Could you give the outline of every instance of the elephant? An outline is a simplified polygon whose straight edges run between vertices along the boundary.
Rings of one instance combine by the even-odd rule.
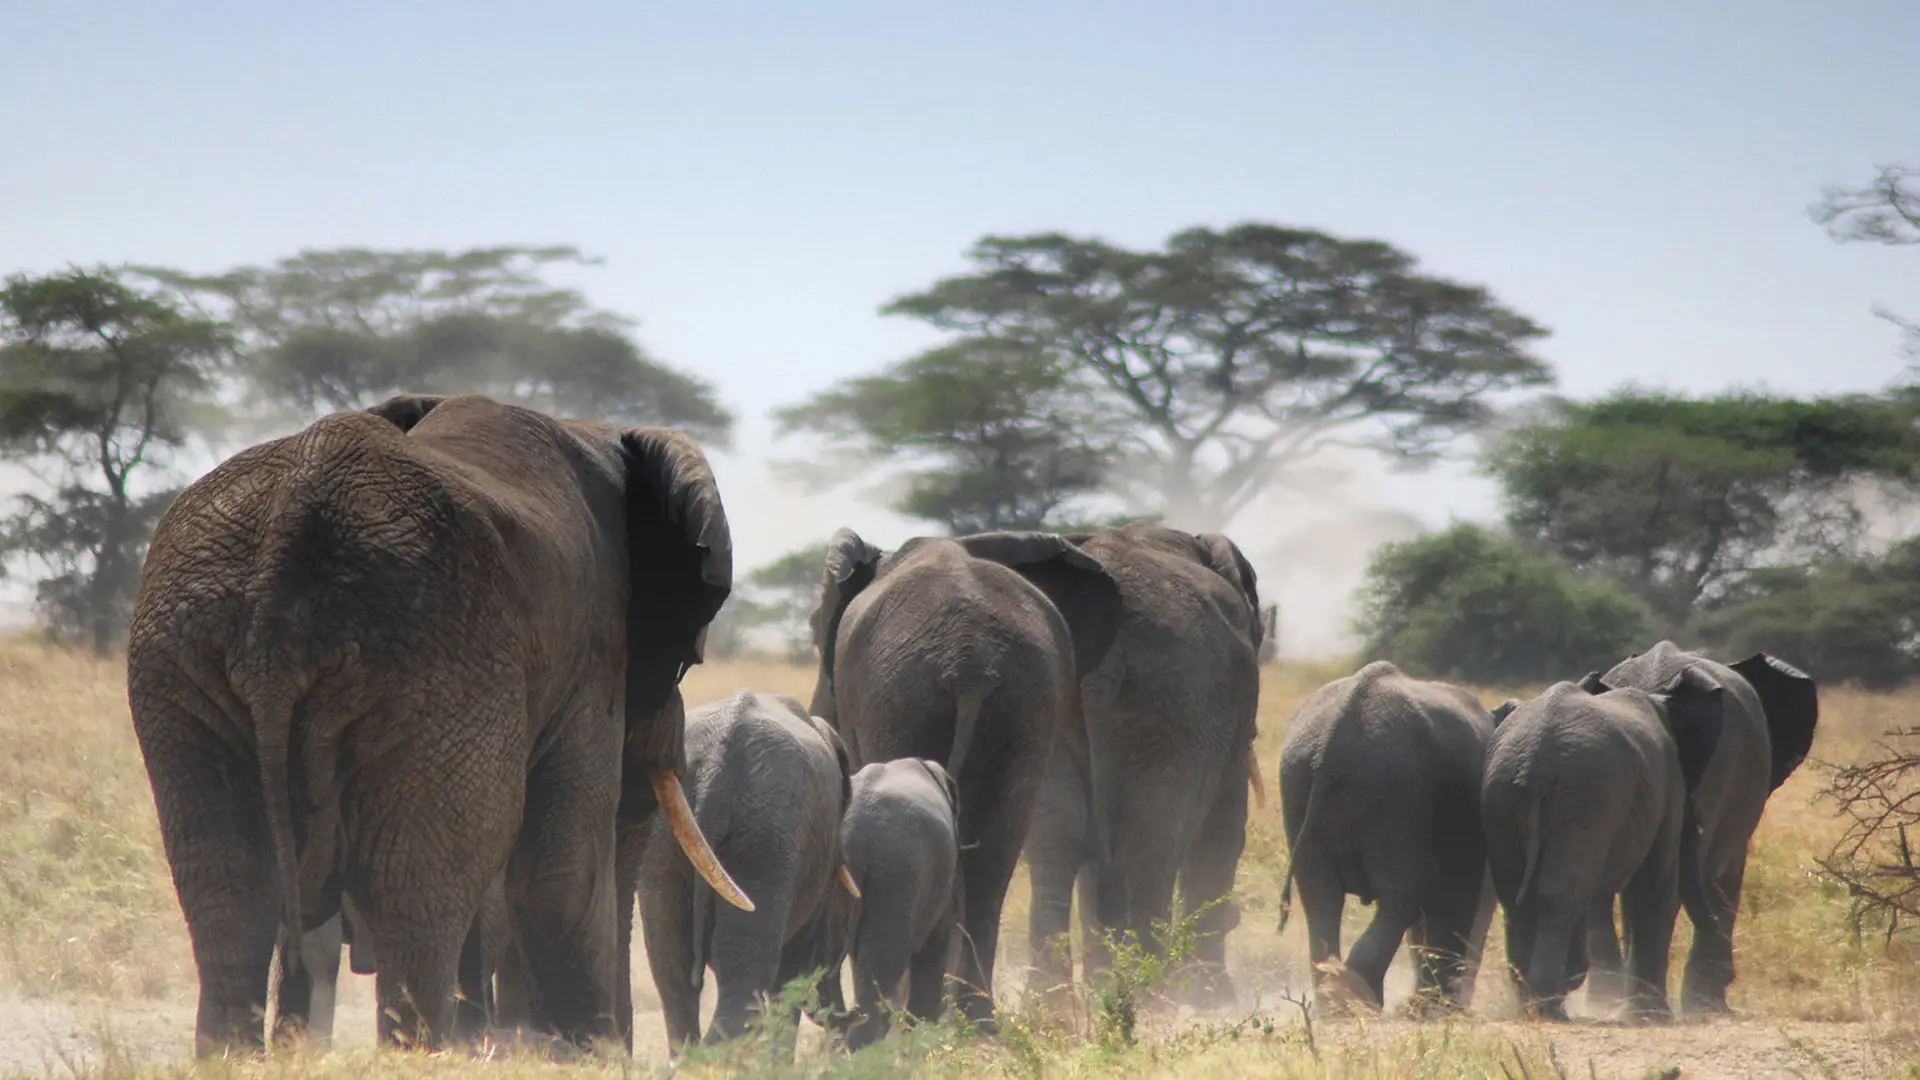
[[[677,432],[562,419],[474,395],[407,395],[319,419],[299,432],[240,451],[184,490],[161,516],[141,572],[127,651],[129,705],[199,975],[196,1054],[265,1049],[264,1011],[275,1001],[274,1037],[305,1028],[315,983],[302,958],[320,954],[342,915],[358,970],[375,970],[382,1042],[438,1048],[453,1035],[460,968],[481,969],[482,910],[491,891],[510,913],[536,1026],[581,1046],[614,1031],[615,986],[628,965],[617,953],[616,815],[663,813],[689,845],[689,856],[735,904],[749,905],[700,836],[679,784],[683,735],[673,701],[686,668],[701,660],[705,627],[731,590],[731,539],[718,490],[698,446]],[[623,770],[649,777],[645,800],[623,800]]]
[[[1480,785],[1494,720],[1473,694],[1455,685],[1412,678],[1388,661],[1376,661],[1313,692],[1297,709],[1287,730],[1279,779],[1284,826],[1290,853],[1282,884],[1280,929],[1286,926],[1292,883],[1297,881],[1306,917],[1316,990],[1322,985],[1321,962],[1339,956],[1342,907],[1347,893],[1379,906],[1374,919],[1355,944],[1345,968],[1349,984],[1374,1009],[1384,1003],[1384,978],[1393,956],[1408,931],[1422,948],[1417,974],[1417,1001],[1467,1007],[1493,904],[1480,817]]]
[[[1185,917],[1196,917],[1198,978],[1183,980],[1184,993],[1197,1004],[1232,1002],[1235,994],[1225,966],[1225,936],[1238,922],[1238,907],[1229,896],[1244,846],[1249,784],[1261,792],[1259,765],[1253,751],[1260,680],[1257,657],[1264,633],[1254,571],[1236,545],[1222,534],[1193,534],[1155,525],[1137,524],[1094,532],[1064,537],[1106,567],[1119,586],[1122,608],[1114,646],[1080,683],[1084,725],[1067,734],[1051,766],[1026,849],[1032,882],[1029,940],[1035,985],[1057,989],[1072,979],[1066,944],[1076,884],[1080,890],[1086,968],[1092,972],[1107,962],[1099,931],[1132,932],[1144,947],[1160,950],[1152,923],[1170,920],[1177,880]]]
[[[1119,590],[1100,561],[1054,534],[1028,532],[983,533],[959,538],[916,538],[887,554],[844,527],[830,541],[812,625],[820,660],[811,712],[827,719],[845,739],[854,767],[907,757],[940,761],[959,788],[960,886],[963,895],[962,946],[958,966],[960,1009],[977,1032],[996,1035],[992,985],[1002,907],[1057,738],[1080,727],[1078,679],[1105,659],[1120,618]]]
[[[853,775],[851,801],[840,832],[847,869],[859,888],[863,899],[834,898],[848,908],[844,941],[853,966],[857,1010],[840,1022],[847,1049],[856,1051],[883,1038],[890,1027],[890,1014],[904,1010],[917,1019],[938,1016],[962,901],[958,891],[958,787],[937,760],[904,759],[866,764]],[[834,967],[831,989],[838,990],[839,970]],[[902,981],[910,986],[903,999]]]
[[[1696,796],[1724,729],[1724,689],[1695,669],[1683,668],[1654,691],[1608,687],[1593,673],[1578,683],[1560,682],[1525,704],[1509,701],[1497,709],[1481,787],[1481,816],[1493,886],[1505,910],[1508,954],[1524,994],[1544,1020],[1565,1020],[1564,997],[1579,987],[1587,972],[1586,922],[1592,911],[1621,897],[1630,976],[1629,1010],[1636,1020],[1668,1020],[1667,976],[1672,933],[1683,898],[1701,887],[1699,869],[1682,837],[1696,827]]]
[[[708,968],[717,979],[718,1002],[704,1041],[711,1045],[741,1036],[758,1010],[760,995],[778,996],[784,984],[825,964],[838,973],[838,958],[821,955],[827,945],[828,892],[844,873],[840,852],[841,819],[852,796],[847,750],[832,729],[790,696],[742,691],[690,711],[686,720],[687,786],[694,819],[736,881],[756,899],[751,913],[716,904],[714,892],[697,874],[673,837],[650,827],[639,873],[639,908],[652,975],[662,1003],[670,1044],[674,1051],[700,1040],[700,997]]]
[[[1685,669],[1692,669],[1727,691],[1727,715],[1719,747],[1695,795],[1700,827],[1686,842],[1699,844],[1705,888],[1686,909],[1694,934],[1682,981],[1682,1011],[1701,1014],[1728,1013],[1727,990],[1734,978],[1732,936],[1738,912],[1749,845],[1771,793],[1785,782],[1809,753],[1818,720],[1818,688],[1813,680],[1787,663],[1761,651],[1729,666],[1665,640],[1621,662],[1600,678],[1606,686],[1654,690]],[[1588,946],[1595,963],[1588,991],[1589,1004],[1617,1001],[1624,993],[1619,942],[1610,905],[1588,920]]]

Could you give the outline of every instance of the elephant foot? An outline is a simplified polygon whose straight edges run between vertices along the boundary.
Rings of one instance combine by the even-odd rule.
[[[1563,999],[1556,998],[1537,1001],[1532,1008],[1536,1018],[1542,1022],[1561,1024],[1569,1023],[1570,1019],[1566,1011]]]
[[[1586,1004],[1589,1010],[1598,1013],[1614,1010],[1626,1005],[1630,997],[1626,976],[1620,972],[1596,968],[1590,970],[1585,982]]]
[[[1683,996],[1683,1010],[1687,1015],[1705,1018],[1715,1017],[1722,1018],[1731,1018],[1737,1015],[1736,1011],[1730,1006],[1723,992],[1717,995],[1699,994]]]

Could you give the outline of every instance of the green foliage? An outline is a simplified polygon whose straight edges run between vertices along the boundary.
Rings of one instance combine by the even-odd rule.
[[[1920,675],[1920,538],[1910,538],[1880,555],[1837,560],[1809,568],[1771,568],[1755,572],[1696,622],[1696,635],[1725,656],[1743,656],[1762,650],[1789,658],[1824,684],[1853,681],[1873,691],[1898,688]]]
[[[568,246],[505,246],[456,252],[349,249],[307,251],[265,267],[243,266],[216,275],[193,275],[157,267],[140,271],[221,312],[238,329],[251,385],[264,401],[309,415],[319,411],[362,408],[401,391],[479,392],[557,414],[680,427],[723,444],[732,420],[706,383],[651,359],[629,336],[631,321],[591,307],[580,292],[545,280],[554,268],[595,262]]]
[[[1651,629],[1649,615],[1640,603],[1604,582],[1580,575],[1557,560],[1474,524],[1457,524],[1444,531],[1382,546],[1374,555],[1359,597],[1362,612],[1356,628],[1366,637],[1366,655],[1387,659],[1419,675],[1490,685],[1517,685],[1575,677],[1589,669],[1604,670],[1643,644]]]
[[[1629,390],[1589,403],[1560,402],[1554,420],[1515,429],[1496,445],[1483,464],[1502,486],[1512,530],[1582,569],[1608,576],[1650,603],[1670,628],[1681,626],[1698,606],[1765,563],[1836,558],[1856,551],[1864,525],[1856,498],[1861,482],[1910,485],[1920,477],[1920,432],[1915,401],[1905,396],[1853,396],[1802,400],[1739,392],[1698,400]]]
[[[893,506],[902,514],[938,523],[951,535],[1006,529],[1066,529],[1075,501],[1099,488],[1105,459],[1113,452],[1113,439],[1102,434],[1098,415],[1085,407],[1086,388],[1078,384],[1070,367],[1039,349],[992,339],[967,339],[920,354],[874,375],[847,380],[775,415],[783,435],[809,430],[873,456],[907,464],[905,492]]]
[[[221,414],[215,405],[215,380],[226,356],[227,336],[219,324],[187,316],[166,299],[130,287],[114,271],[72,271],[44,276],[13,275],[0,292],[0,451],[45,481],[50,492],[16,496],[17,510],[0,525],[0,557],[42,565],[36,589],[39,610],[56,637],[106,652],[119,642],[126,626],[150,532],[176,491],[151,484],[166,473],[169,456],[198,432],[218,425]]]
[[[1099,929],[1110,963],[1092,979],[1094,1002],[1097,1008],[1096,1035],[1100,1044],[1112,1050],[1132,1046],[1137,1042],[1136,1031],[1148,996],[1184,967],[1198,943],[1200,918],[1222,901],[1216,900],[1195,911],[1170,921],[1154,919],[1151,930],[1152,944],[1142,942],[1132,930],[1117,934],[1106,928]]]
[[[1186,527],[1219,528],[1257,497],[1282,470],[1335,443],[1366,446],[1406,458],[1423,458],[1488,417],[1493,394],[1550,381],[1550,371],[1525,348],[1546,331],[1497,302],[1487,290],[1422,273],[1412,257],[1381,241],[1346,239],[1308,230],[1245,222],[1223,230],[1197,227],[1172,236],[1162,249],[1143,251],[1056,233],[982,239],[967,252],[974,269],[889,303],[884,313],[910,316],[960,336],[954,347],[981,354],[987,342],[1057,378],[1087,421],[1079,427],[1077,447],[1113,455],[1105,478],[1136,508],[1161,513]],[[864,437],[874,425],[854,423]]]

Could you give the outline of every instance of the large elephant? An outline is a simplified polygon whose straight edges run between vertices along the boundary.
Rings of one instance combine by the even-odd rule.
[[[812,712],[831,721],[845,741],[856,769],[877,761],[917,758],[940,761],[959,786],[960,872],[964,906],[959,995],[962,1011],[981,1033],[994,1033],[993,978],[1001,911],[1056,739],[1080,728],[1078,677],[1099,665],[1113,642],[1121,611],[1118,589],[1098,560],[1057,536],[1043,533],[989,533],[953,539],[919,537],[889,555],[843,528],[830,541],[813,628],[821,656]]]
[[[700,997],[707,968],[715,972],[719,1000],[704,1041],[712,1045],[743,1034],[763,995],[778,996],[783,985],[824,965],[838,971],[838,955],[829,956],[828,895],[841,868],[840,826],[851,792],[847,753],[837,735],[790,696],[744,692],[691,710],[686,720],[687,787],[695,821],[735,880],[755,899],[755,911],[743,912],[717,903],[713,889],[701,880],[673,837],[651,825],[639,873],[639,905],[650,967],[673,1050],[700,1040]]]
[[[1621,662],[1600,678],[1603,685],[1651,690],[1667,684],[1682,670],[1691,669],[1726,691],[1726,719],[1719,747],[1694,797],[1699,816],[1699,832],[1686,841],[1698,844],[1705,889],[1688,901],[1686,911],[1695,931],[1683,978],[1681,1007],[1689,1013],[1726,1013],[1727,991],[1734,977],[1732,938],[1740,900],[1749,845],[1772,791],[1785,782],[1809,753],[1819,716],[1816,682],[1787,663],[1760,652],[1729,666],[1665,640]],[[1588,944],[1595,967],[1587,998],[1594,1003],[1613,1002],[1623,996],[1620,947],[1611,906],[1588,921]]]
[[[846,907],[844,942],[854,973],[857,1011],[842,1017],[847,1049],[856,1051],[884,1037],[890,1026],[890,1013],[904,1009],[915,1018],[938,1015],[960,902],[957,886],[958,834],[958,791],[954,780],[937,761],[906,759],[867,764],[854,775],[851,801],[840,832],[847,867],[863,898],[834,897]],[[831,972],[829,1002],[837,1007],[838,967]],[[909,985],[903,1000],[901,983]]]
[[[1186,917],[1200,912],[1195,952],[1200,978],[1183,983],[1200,1003],[1233,1000],[1225,965],[1225,934],[1238,924],[1238,907],[1228,898],[1245,841],[1249,781],[1261,781],[1252,752],[1259,692],[1257,654],[1263,635],[1254,571],[1239,549],[1224,534],[1196,534],[1150,525],[1132,525],[1066,538],[1105,566],[1119,586],[1122,608],[1115,645],[1082,682],[1084,725],[1062,741],[1072,752],[1056,755],[1026,849],[1031,873],[1030,955],[1041,986],[1068,983],[1072,968],[1063,965],[1076,881],[1081,885],[1083,938],[1089,970],[1106,962],[1096,930],[1131,931],[1149,948],[1159,948],[1151,924],[1170,919],[1177,880]]]
[[[1684,895],[1699,889],[1699,867],[1687,861],[1681,837],[1694,826],[1692,800],[1713,757],[1723,728],[1723,688],[1691,669],[1683,669],[1656,691],[1607,688],[1591,673],[1579,684],[1560,682],[1525,704],[1505,703],[1497,710],[1481,788],[1481,812],[1491,877],[1505,911],[1508,955],[1526,997],[1545,1019],[1565,1020],[1564,997],[1579,986],[1587,972],[1586,921],[1619,895],[1626,928],[1631,1013],[1638,1019],[1668,1019],[1667,976],[1672,933]]]
[[[1411,678],[1387,661],[1376,661],[1317,690],[1301,703],[1287,729],[1280,775],[1282,809],[1290,856],[1282,886],[1281,929],[1285,926],[1290,885],[1297,880],[1306,917],[1316,989],[1322,985],[1321,962],[1340,956],[1340,920],[1347,893],[1379,908],[1352,950],[1345,969],[1370,1006],[1383,1004],[1385,971],[1409,930],[1421,948],[1416,992],[1467,1006],[1492,907],[1480,815],[1480,785],[1494,719],[1474,695],[1457,686]]]
[[[698,447],[676,432],[557,419],[476,396],[405,395],[365,411],[330,414],[297,433],[238,453],[185,490],[159,521],[143,571],[128,644],[128,696],[200,979],[196,1052],[262,1046],[271,959],[280,954],[279,1028],[302,1028],[312,988],[303,938],[345,913],[358,967],[376,967],[381,1038],[410,1045],[442,1046],[452,1033],[458,969],[479,932],[484,898],[497,885],[519,942],[536,1026],[579,1042],[614,1032],[615,987],[627,966],[616,950],[615,829],[624,761],[650,775],[652,796],[627,810],[645,817],[658,801],[718,888],[746,904],[699,837],[678,784],[683,732],[671,705],[685,668],[700,660],[705,627],[731,589],[730,538],[718,491]]]

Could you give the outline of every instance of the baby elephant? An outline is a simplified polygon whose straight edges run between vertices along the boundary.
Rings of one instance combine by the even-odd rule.
[[[1285,927],[1290,889],[1297,882],[1305,912],[1316,990],[1324,986],[1321,963],[1339,957],[1341,915],[1347,893],[1378,904],[1377,914],[1350,951],[1342,977],[1343,987],[1376,1009],[1382,1004],[1385,974],[1405,935],[1420,947],[1416,1004],[1467,1004],[1492,905],[1479,817],[1480,781],[1493,718],[1474,696],[1460,687],[1412,678],[1382,660],[1321,688],[1304,700],[1287,728],[1280,778],[1284,825],[1291,853],[1282,892],[1281,927]]]
[[[847,754],[834,731],[790,696],[742,692],[688,712],[685,729],[688,764],[684,787],[696,820],[719,859],[756,906],[751,913],[720,902],[666,830],[650,824],[640,871],[640,907],[648,957],[673,1048],[698,1041],[700,996],[707,967],[716,972],[719,999],[706,1040],[710,1044],[741,1035],[762,994],[776,996],[787,982],[834,960],[827,942],[828,895],[840,873],[839,828],[850,791]]]
[[[1635,1019],[1670,1019],[1667,989],[1669,950],[1683,891],[1701,888],[1691,797],[1718,744],[1723,721],[1722,688],[1688,667],[1652,694],[1635,688],[1608,689],[1592,674],[1577,684],[1560,682],[1524,705],[1509,701],[1495,711],[1496,723],[1481,790],[1481,810],[1493,883],[1506,912],[1508,952],[1523,993],[1544,1019],[1565,1020],[1564,998],[1583,982],[1587,969],[1585,930],[1591,912],[1609,912],[1615,895],[1620,896],[1629,978],[1629,1008]]]
[[[848,1050],[857,1050],[882,1038],[889,1029],[889,1012],[901,1009],[903,979],[911,985],[904,1004],[914,1019],[937,1019],[943,1007],[943,978],[949,969],[959,900],[956,877],[957,788],[953,780],[939,762],[909,758],[865,765],[853,776],[851,801],[840,830],[845,862],[863,898],[835,897],[836,904],[850,904],[845,930],[855,976],[857,1012],[841,1018]],[[837,970],[828,992],[838,988]]]

